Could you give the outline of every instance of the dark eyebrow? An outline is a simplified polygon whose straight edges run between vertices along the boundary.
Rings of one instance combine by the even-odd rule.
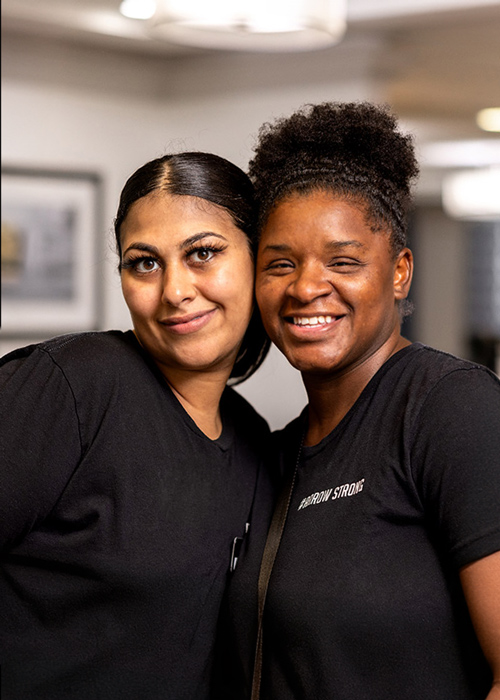
[[[155,256],[159,256],[159,250],[154,246],[144,243],[136,242],[129,245],[122,255],[126,255],[130,250],[134,249],[149,253]]]
[[[356,240],[352,240],[348,241],[333,241],[328,243],[325,247],[333,251],[340,250],[345,248],[352,247],[363,249],[365,248],[364,244]],[[263,248],[263,252],[268,251],[283,252],[287,252],[292,251],[293,247],[286,244],[271,244],[267,245]]]
[[[194,244],[208,236],[212,237],[216,237],[222,240],[227,242],[227,239],[223,235],[209,231],[201,232],[190,237],[181,243],[181,248],[185,249],[190,247]]]
[[[351,247],[362,249],[366,246],[360,242],[356,240],[351,240],[349,241],[336,241],[328,243],[326,247],[332,250],[337,250],[346,248]]]
[[[217,237],[227,242],[227,239],[222,235],[212,232],[201,232],[191,236],[182,242],[180,246],[181,249],[186,249],[201,240],[209,236]],[[160,257],[160,251],[156,247],[146,243],[138,242],[134,242],[124,251],[123,255],[126,255],[131,249],[139,250],[150,254],[156,257]]]
[[[267,251],[286,252],[292,249],[291,248],[291,247],[287,245],[283,244],[275,244],[273,245],[267,245],[263,248],[263,252]]]

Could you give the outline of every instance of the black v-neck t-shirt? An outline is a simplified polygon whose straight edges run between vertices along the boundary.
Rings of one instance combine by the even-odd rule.
[[[484,700],[493,681],[471,624],[459,579],[459,568],[500,549],[500,381],[486,369],[416,343],[397,353],[379,370],[340,424],[317,445],[303,448],[284,532],[270,579],[264,614],[262,700]],[[226,696],[232,700],[249,697],[254,650],[258,569],[265,538],[254,530],[230,587],[230,612],[234,638],[236,682]],[[306,414],[276,435],[283,469],[294,469]]]
[[[210,441],[189,417],[131,333],[111,332],[70,335],[13,352],[1,361],[0,374],[0,659],[2,671],[2,700],[202,700],[209,697],[209,684],[219,608],[227,580],[233,539],[243,536],[258,479],[266,479],[260,464],[269,432],[266,424],[237,392],[227,388],[220,403],[224,429],[219,439]]]

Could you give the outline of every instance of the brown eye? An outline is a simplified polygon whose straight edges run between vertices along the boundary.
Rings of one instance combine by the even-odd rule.
[[[206,263],[211,261],[217,253],[222,251],[222,248],[208,247],[200,247],[192,250],[188,252],[188,256],[191,261],[196,264]]]
[[[160,269],[160,265],[159,261],[152,257],[142,257],[138,258],[126,259],[122,264],[122,270],[131,269],[136,273],[141,274],[145,274],[149,273],[154,272],[158,269]]]
[[[143,271],[147,272],[151,271],[155,269],[156,261],[152,259],[144,259],[142,262],[137,265],[137,269],[139,269],[139,271]]]

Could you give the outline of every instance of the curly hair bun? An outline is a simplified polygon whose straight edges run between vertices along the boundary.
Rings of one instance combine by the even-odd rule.
[[[406,239],[406,215],[411,202],[411,184],[418,174],[412,136],[400,132],[397,119],[387,107],[366,102],[356,103],[325,102],[321,104],[305,106],[290,116],[262,125],[254,156],[249,165],[249,174],[254,183],[260,206],[260,226],[264,223],[272,207],[287,195],[319,189],[328,189],[342,196],[360,199],[368,205],[371,218],[376,226],[390,228],[395,249],[403,247]]]

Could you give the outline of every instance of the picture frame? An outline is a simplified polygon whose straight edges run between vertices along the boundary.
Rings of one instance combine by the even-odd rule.
[[[97,173],[2,166],[2,211],[1,284],[2,288],[0,333],[1,337],[43,338],[66,333],[99,329],[100,315],[98,301],[100,297],[100,264],[101,258],[99,241],[102,182]]]

